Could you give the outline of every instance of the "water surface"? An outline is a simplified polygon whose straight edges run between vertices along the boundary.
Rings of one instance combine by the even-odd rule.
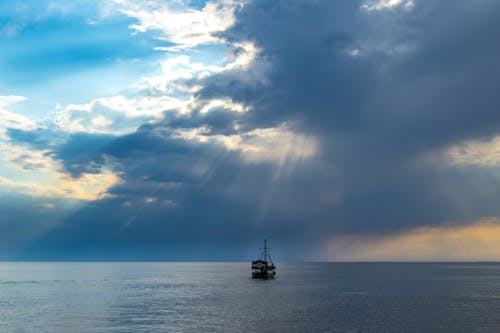
[[[0,332],[83,332],[330,332],[500,332],[500,264],[490,263],[320,263],[278,264],[278,279],[265,281],[252,280],[248,263],[4,263],[0,264]]]

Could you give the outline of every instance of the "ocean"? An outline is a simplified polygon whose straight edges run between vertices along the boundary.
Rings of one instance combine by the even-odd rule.
[[[154,263],[100,262],[96,263],[0,262],[0,332],[66,333],[119,332],[381,332],[500,332],[500,264],[490,263],[277,263],[277,280],[251,280],[249,263]]]

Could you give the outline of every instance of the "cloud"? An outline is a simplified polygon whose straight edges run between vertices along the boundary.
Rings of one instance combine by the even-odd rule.
[[[192,61],[189,55],[169,56],[158,62],[161,69],[160,75],[143,76],[130,87],[135,93],[95,99],[83,104],[70,104],[63,107],[59,105],[53,121],[59,130],[71,133],[88,133],[120,135],[133,132],[142,124],[153,121],[160,121],[164,117],[173,118],[177,117],[194,118],[199,114],[207,114],[207,118],[213,117],[209,113],[217,113],[220,109],[243,113],[249,110],[248,106],[235,102],[228,98],[194,98],[193,96],[202,86],[205,79],[216,73],[223,75],[230,72],[248,72],[258,51],[252,43],[245,42],[241,43],[237,42],[232,45],[234,49],[223,65],[214,65],[209,60],[205,63]],[[259,70],[248,76],[241,75],[249,80],[260,80],[264,75],[263,70]]]
[[[119,176],[104,168],[98,173],[82,173],[76,178],[71,177],[62,171],[62,166],[45,153],[37,151],[33,152],[21,146],[8,147],[2,146],[0,152],[2,153],[3,171],[9,170],[9,177],[0,176],[0,182],[3,192],[13,192],[36,197],[75,199],[80,200],[97,200],[109,196],[108,189],[116,185],[121,181]]]
[[[158,62],[157,72],[143,76],[134,86],[135,94],[93,99],[88,103],[68,105],[60,113],[53,135],[62,137],[44,144],[43,130],[7,131],[12,142],[39,151],[41,155],[14,156],[10,161],[31,169],[45,156],[74,181],[86,176],[94,184],[107,175],[115,180],[102,187],[107,196],[89,202],[40,239],[36,253],[62,253],[65,248],[82,254],[87,248],[113,256],[130,255],[134,246],[149,254],[173,253],[179,244],[191,244],[193,259],[200,253],[209,256],[210,244],[221,244],[233,250],[265,235],[279,242],[287,255],[316,254],[330,246],[333,256],[354,238],[366,240],[381,259],[403,248],[407,240],[423,259],[448,254],[459,245],[452,240],[449,248],[425,252],[432,242],[457,238],[467,242],[466,233],[497,231],[492,225],[465,226],[488,215],[495,222],[500,215],[498,200],[500,193],[496,156],[496,138],[499,134],[498,63],[500,48],[495,43],[500,7],[496,2],[459,1],[451,8],[446,1],[431,2],[387,1],[298,2],[254,0],[235,10],[234,3],[214,3],[176,17],[179,9],[143,2],[116,2],[123,12],[136,20],[135,31],[157,30],[173,44],[167,44],[165,58]],[[209,43],[225,44],[214,53],[220,61],[208,61],[196,56],[194,48]],[[367,257],[369,248],[350,248],[337,258]],[[206,16],[208,20],[195,25],[195,35],[187,37],[184,22],[175,21],[181,17],[188,23]],[[379,15],[374,12],[412,7],[402,15]],[[229,18],[220,28],[211,27],[213,15]],[[386,238],[378,235],[386,235],[400,247],[390,247]],[[431,163],[424,157],[441,154]],[[174,19],[169,27],[164,15]],[[180,52],[171,55],[171,46]],[[220,13],[213,10],[219,4]]]
[[[30,196],[90,200],[96,200],[106,196],[106,189],[117,183],[120,178],[108,171],[98,175],[83,174],[77,179],[72,179],[62,172],[63,166],[53,158],[51,147],[47,145],[47,139],[32,133],[45,130],[40,124],[23,115],[8,110],[12,104],[24,101],[27,98],[20,96],[0,96],[0,154],[1,168],[0,182],[3,193],[17,193]],[[17,139],[30,141],[33,147],[17,143],[11,139],[17,134]]]
[[[478,165],[488,167],[494,167],[500,165],[500,137],[497,136],[487,141],[480,141],[478,140],[468,141],[464,143],[450,147],[447,151],[447,156],[453,164],[462,165]]]
[[[56,163],[50,158],[48,149],[44,150],[32,150],[23,146],[2,142],[0,145],[0,153],[4,162],[5,163],[21,167],[24,170],[47,171],[56,169]]]
[[[3,109],[14,103],[19,102],[26,100],[26,97],[22,96],[8,95],[10,96],[0,96],[0,108]]]
[[[133,132],[142,124],[150,120],[157,119],[161,117],[163,113],[169,110],[175,111],[185,106],[186,102],[180,100],[169,96],[147,97],[135,97],[127,98],[123,96],[115,96],[106,98],[97,98],[85,104],[72,104],[68,105],[58,112],[54,119],[54,123],[58,126],[60,130],[71,133],[78,133],[123,134]]]
[[[235,41],[228,43],[221,40],[220,43],[225,45],[231,51],[215,55],[222,56],[223,62],[219,57],[215,62],[210,60],[200,61],[193,61],[189,54],[175,55],[167,55],[165,59],[161,60],[159,64],[161,69],[160,75],[150,76],[143,76],[135,86],[140,89],[152,93],[160,93],[173,95],[178,92],[196,93],[203,85],[203,79],[207,78],[215,73],[236,72],[241,73],[243,70],[245,75],[240,75],[240,79],[256,81],[264,81],[266,68],[259,68],[255,66],[254,61],[259,52],[253,43],[246,41]],[[192,56],[196,56],[196,51],[193,51]],[[197,52],[203,52],[199,49]]]
[[[108,196],[107,189],[119,182],[119,178],[110,172],[104,172],[100,174],[84,174],[77,180],[69,178],[64,175],[56,174],[54,178],[47,182],[42,183],[34,181],[20,181],[14,180],[4,177],[0,177],[0,183],[3,187],[3,191],[14,191],[21,194],[37,197],[73,199],[90,201],[102,199]]]
[[[70,136],[54,135],[49,129],[24,130],[10,127],[6,132],[6,139],[0,142],[0,180],[4,192],[17,193],[27,196],[91,201],[101,199],[109,196],[107,190],[122,181],[117,173],[112,171],[112,167],[106,157],[99,154],[95,142],[102,142],[102,138],[91,140],[81,135]],[[70,154],[67,145],[72,145]],[[91,158],[95,158],[96,162],[92,162]]]
[[[368,11],[376,11],[392,9],[398,8],[402,8],[406,10],[411,10],[415,5],[414,1],[410,0],[368,0],[360,7]]]
[[[314,138],[316,150],[312,160],[322,166],[322,173],[332,188],[343,194],[335,205],[317,212],[316,219],[326,221],[317,228],[327,232],[353,232],[392,231],[455,220],[466,221],[500,213],[494,206],[494,198],[499,194],[486,183],[498,184],[498,179],[491,173],[475,169],[464,170],[445,162],[431,166],[418,158],[422,155],[449,147],[473,138],[481,138],[497,134],[499,120],[493,78],[485,73],[497,73],[495,60],[500,50],[488,43],[497,24],[491,13],[500,10],[494,3],[478,4],[463,2],[450,13],[444,3],[415,6],[405,17],[369,15],[356,2],[299,4],[289,5],[254,1],[242,9],[234,26],[223,35],[229,40],[250,40],[260,51],[252,64],[267,63],[266,84],[248,84],[235,73],[216,74],[205,81],[205,86],[196,95],[206,98],[228,98],[249,106],[252,110],[245,119],[245,128],[273,128],[292,120],[294,133]],[[474,13],[474,20],[480,20],[485,24],[456,31],[463,17],[470,17],[468,13]],[[402,6],[404,2],[376,2],[381,6]],[[446,15],[445,20],[432,20],[431,12]],[[347,50],[360,50],[361,56],[353,57]],[[466,44],[471,52],[462,53]],[[485,36],[479,42],[475,36]],[[491,150],[483,154],[491,157]]]
[[[174,44],[163,49],[167,50],[178,50],[186,48],[190,48],[200,45],[218,42],[217,33],[224,31],[234,23],[235,18],[234,13],[235,9],[241,6],[241,2],[233,0],[220,0],[207,2],[202,9],[173,8],[172,4],[160,2],[140,1],[115,1],[116,6],[120,12],[132,18],[136,19],[138,23],[130,25],[130,28],[138,32],[144,32],[150,30],[158,30],[161,34],[160,38]]]
[[[12,104],[18,103],[26,100],[26,97],[22,96],[8,95],[10,96],[0,96],[0,137],[4,135],[5,130],[8,128],[13,128],[25,130],[33,130],[40,126],[35,122],[27,117],[21,114],[15,112],[9,111]]]
[[[474,261],[496,261],[500,256],[500,226],[498,218],[484,218],[471,224],[455,226],[429,227],[416,228],[397,235],[384,236],[380,235],[346,235],[332,238],[329,242],[328,255],[330,260],[341,261]]]
[[[207,128],[198,128],[194,130],[186,131],[179,131],[175,132],[174,137],[179,137],[186,140],[195,140],[199,142],[204,142],[213,141],[222,143],[228,150],[240,152],[242,157],[242,161],[246,163],[263,163],[267,162],[276,163],[279,169],[283,168],[296,161],[301,160],[306,160],[314,157],[317,150],[317,144],[314,137],[295,133],[285,124],[273,128],[257,129],[246,132],[229,135],[218,134],[210,135]]]

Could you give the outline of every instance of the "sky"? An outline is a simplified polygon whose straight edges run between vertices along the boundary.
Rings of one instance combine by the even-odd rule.
[[[263,238],[269,239],[276,260],[369,261],[500,260],[500,39],[500,2],[493,0],[339,0],[335,1],[201,0],[26,0],[0,3],[0,260],[187,260],[191,261],[248,260],[255,256]]]

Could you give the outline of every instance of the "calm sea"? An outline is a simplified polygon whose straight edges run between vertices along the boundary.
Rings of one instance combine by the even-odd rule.
[[[265,281],[252,280],[249,276],[249,265],[245,263],[4,263],[0,263],[0,332],[72,332],[309,332],[500,332],[500,264],[478,263],[328,263],[278,264],[278,279]]]

